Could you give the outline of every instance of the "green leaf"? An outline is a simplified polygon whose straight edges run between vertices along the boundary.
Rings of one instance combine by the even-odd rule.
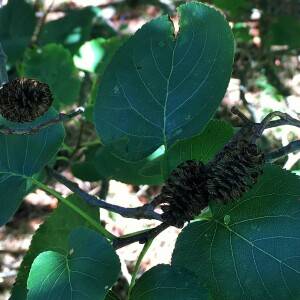
[[[98,145],[89,147],[86,153],[86,158],[84,162],[77,162],[72,167],[72,171],[75,176],[83,180],[87,179],[91,179],[96,182],[102,178],[111,178],[126,183],[137,185],[143,184],[156,185],[162,184],[163,180],[160,173],[144,175],[139,172],[147,164],[151,161],[151,157],[138,162],[132,162],[124,161],[112,154],[113,145],[105,146]],[[89,169],[90,173],[88,174]]]
[[[114,153],[125,160],[136,161],[143,159],[152,153],[162,145],[169,147],[177,140],[190,137],[202,131],[220,103],[224,95],[230,78],[234,47],[231,29],[221,13],[213,8],[200,3],[192,2],[178,8],[180,16],[180,31],[175,38],[173,25],[168,16],[162,16],[146,24],[139,30],[119,49],[106,70],[100,84],[95,104],[95,124],[102,142],[106,145],[116,141],[123,141],[114,149]]]
[[[251,10],[251,3],[248,2],[250,1],[244,0],[229,0],[231,1],[225,0],[213,0],[213,4],[220,8],[220,9],[225,10],[230,14],[232,18],[235,18],[239,16],[244,12],[249,14]]]
[[[19,206],[23,199],[25,193],[26,187],[26,179],[18,176],[14,176],[9,174],[0,174],[0,192],[1,190],[0,199],[0,203],[1,207],[0,212],[0,226],[4,225],[15,212]]]
[[[56,154],[63,141],[65,133],[64,132],[64,128],[62,124],[57,124],[42,130],[34,135],[10,135],[0,134],[0,173],[4,173],[12,175],[19,175],[29,177],[43,169],[46,165]],[[58,113],[52,108],[41,117],[32,122],[24,123],[17,123],[8,121],[1,116],[0,117],[0,124],[12,128],[26,129],[45,122],[55,117]]]
[[[132,290],[130,299],[133,300],[155,300],[178,299],[182,300],[195,299],[207,299],[207,293],[197,277],[187,269],[168,265],[157,265],[142,275],[140,279],[137,281]]]
[[[71,208],[63,203],[60,203],[58,206],[38,229],[32,239],[30,247],[25,256],[19,269],[18,275],[14,286],[12,290],[12,295],[10,300],[23,300],[27,299],[27,282],[31,265],[36,257],[42,252],[52,250],[60,253],[61,254],[66,254],[67,244],[67,237],[73,229],[80,227],[88,227],[92,228],[89,223]],[[90,206],[80,198],[74,195],[70,195],[68,198],[74,204],[81,209],[96,221],[99,222],[99,209]]]
[[[23,0],[9,0],[7,5],[0,9],[0,40],[4,51],[8,57],[8,62],[12,64],[21,58],[24,52],[26,47],[30,44],[31,38],[33,34],[36,22],[34,10],[33,10],[32,6],[27,3]]]
[[[54,100],[54,106],[57,108],[73,104],[76,99],[78,98],[81,84],[78,74],[78,72],[75,67],[70,52],[61,45],[53,44],[49,44],[40,50],[36,49],[29,49],[26,53],[24,64],[23,76],[35,78],[48,84],[51,90]]]
[[[107,295],[106,294],[105,300],[120,300],[119,296],[115,294],[115,293],[110,290]]]
[[[265,165],[264,173],[259,179],[256,185],[238,202],[226,205],[211,203],[210,207],[213,216],[206,221],[198,221],[187,226],[181,233],[176,243],[172,258],[172,265],[188,268],[202,279],[214,299],[300,299],[300,262],[299,258],[300,248],[299,234],[300,230],[300,189],[299,178],[295,175],[273,165]]]
[[[68,254],[63,254],[52,251],[47,251],[40,254],[34,261],[31,268],[28,280],[28,300],[37,299],[103,299],[108,292],[109,289],[116,281],[120,271],[120,261],[115,251],[110,243],[99,234],[87,228],[79,228],[73,230],[70,234],[68,240]]]
[[[30,177],[42,170],[46,165],[56,154],[64,138],[64,129],[62,124],[57,124],[42,130],[38,133],[34,135],[10,135],[0,134],[0,188],[1,192],[0,197],[0,204],[2,208],[0,214],[0,227],[6,222],[17,209],[23,198],[26,188],[26,177]],[[12,128],[24,129],[47,121],[58,114],[52,107],[48,112],[33,122],[27,123],[16,123],[8,121],[0,115],[0,124]]]
[[[275,20],[275,21],[271,23],[270,29],[271,33],[268,37],[270,38],[270,44],[273,45],[287,45],[292,48],[299,48],[300,46],[300,39],[299,34],[300,28],[300,24],[299,20],[289,15],[279,15]]]
[[[61,18],[57,20],[46,23],[42,28],[39,43],[43,46],[50,43],[55,43],[62,44],[73,54],[77,52],[80,47],[89,37],[91,30],[92,22],[95,17],[100,15],[100,10],[96,7],[87,7],[83,9],[71,11]]]
[[[201,134],[199,135],[176,142],[165,154],[162,163],[162,170],[163,176],[165,180],[170,176],[171,171],[177,167],[181,162],[192,159],[206,163],[212,159],[215,155],[230,139],[233,135],[233,130],[232,126],[228,123],[217,120],[211,120],[207,125]]]

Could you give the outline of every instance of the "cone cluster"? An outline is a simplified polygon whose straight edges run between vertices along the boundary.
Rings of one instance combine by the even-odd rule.
[[[259,176],[263,171],[264,156],[257,146],[244,140],[240,140],[231,143],[224,147],[214,160],[206,165],[201,162],[197,162],[193,160],[189,160],[182,163],[171,173],[171,177],[166,181],[160,195],[155,198],[153,202],[155,206],[160,205],[163,212],[163,221],[179,228],[183,227],[184,223],[191,220],[196,216],[200,214],[202,210],[208,206],[209,200],[214,200],[225,204],[237,200],[257,182]]]
[[[53,101],[52,94],[47,84],[38,81],[34,79],[22,78],[18,78],[3,85],[2,89],[0,89],[0,113],[8,120],[14,122],[32,122],[37,118],[41,116],[50,108]]]

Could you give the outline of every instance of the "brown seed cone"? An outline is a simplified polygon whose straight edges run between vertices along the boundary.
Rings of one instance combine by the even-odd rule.
[[[3,85],[2,89],[0,89],[0,113],[8,120],[14,122],[30,122],[41,116],[50,108],[53,101],[52,95],[48,85],[40,82],[34,79],[23,78],[19,78],[14,80]]]
[[[238,199],[257,182],[259,175],[262,174],[264,160],[264,156],[257,146],[246,141],[240,140],[229,144],[218,154],[212,162],[205,165],[201,162],[197,162],[190,160],[182,163],[171,173],[171,177],[165,183],[160,195],[155,198],[152,202],[153,206],[161,205],[163,212],[162,217],[165,222],[170,224],[179,228],[183,227],[184,223],[191,220],[207,207],[209,200],[214,200],[225,204]]]
[[[264,156],[257,146],[244,140],[240,140],[229,144],[223,150],[216,158],[215,161],[207,165],[208,173],[207,171],[206,187],[211,199],[225,204],[238,199],[256,183],[258,178],[262,173],[263,170]]]
[[[208,204],[208,194],[205,187],[205,172],[206,166],[201,162],[197,162],[190,160],[182,163],[171,173],[171,177],[166,181],[165,185],[162,189],[161,194],[154,199],[153,204],[155,205],[161,204],[161,208],[163,211],[162,217],[165,222],[182,229],[185,222],[193,219],[196,215],[200,214],[202,209],[206,208]]]

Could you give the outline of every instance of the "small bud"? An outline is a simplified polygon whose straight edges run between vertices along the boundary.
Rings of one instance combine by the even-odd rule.
[[[40,82],[34,79],[23,78],[19,78],[14,80],[3,85],[2,89],[0,89],[0,113],[8,120],[14,122],[32,122],[37,118],[41,116],[50,108],[53,101],[52,95],[48,85]]]

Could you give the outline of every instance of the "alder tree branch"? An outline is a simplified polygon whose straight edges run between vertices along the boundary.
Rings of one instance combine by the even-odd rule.
[[[120,206],[108,203],[101,199],[95,196],[91,195],[79,188],[77,184],[71,181],[52,168],[48,166],[46,168],[47,173],[64,185],[74,193],[84,199],[88,204],[114,212],[126,218],[143,219],[154,219],[159,221],[163,221],[161,215],[155,212],[153,205],[146,204],[140,207],[132,208],[127,208]]]
[[[235,105],[232,109],[232,113],[238,116],[247,124],[237,132],[231,140],[231,141],[235,141],[239,138],[252,133],[253,135],[250,143],[255,143],[262,135],[264,130],[270,128],[286,125],[294,126],[300,128],[300,121],[290,116],[289,114],[277,111],[272,112],[267,115],[260,123],[255,123],[248,119]],[[281,157],[295,151],[300,150],[300,140],[298,140],[290,143],[286,146],[278,149],[272,152],[265,154],[265,162],[270,163],[275,161]],[[271,121],[275,117],[279,117],[279,120]]]
[[[65,113],[60,113],[55,117],[54,118],[49,120],[44,123],[32,126],[33,127],[25,128],[10,128],[6,126],[2,125],[0,125],[0,133],[2,133],[8,135],[12,134],[17,135],[32,135],[36,134],[43,129],[44,129],[57,123],[67,121],[73,118],[78,115],[82,114],[84,110],[78,109],[74,111],[69,113],[63,114]]]
[[[115,249],[119,249],[125,246],[129,245],[133,243],[138,242],[142,244],[146,243],[149,239],[153,239],[154,238],[170,226],[172,226],[166,223],[163,223],[159,225],[146,231],[132,236],[126,237],[120,237],[114,240],[112,244]]]

